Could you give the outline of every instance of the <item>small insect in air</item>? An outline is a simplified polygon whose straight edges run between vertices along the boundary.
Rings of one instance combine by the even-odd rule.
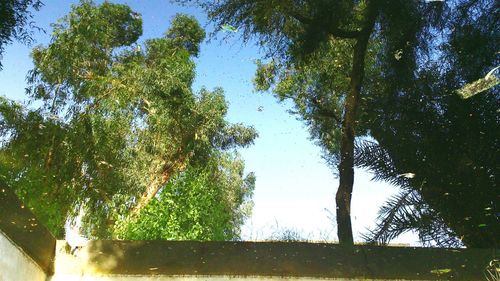
[[[259,106],[257,109],[257,111],[262,112],[264,108],[263,106]]]

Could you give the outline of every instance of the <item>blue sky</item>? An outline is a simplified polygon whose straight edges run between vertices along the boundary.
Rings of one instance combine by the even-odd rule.
[[[201,46],[200,56],[196,60],[197,74],[193,89],[221,87],[225,90],[226,99],[229,103],[228,120],[254,126],[258,131],[260,136],[252,147],[240,151],[246,163],[246,170],[255,172],[257,177],[253,214],[243,227],[242,238],[249,240],[259,240],[268,238],[278,229],[289,229],[300,232],[303,237],[316,240],[336,240],[336,228],[332,216],[335,212],[335,192],[339,182],[322,159],[320,149],[310,140],[306,127],[297,119],[286,111],[292,108],[290,103],[280,103],[269,93],[256,93],[253,89],[252,80],[256,66],[253,61],[261,57],[259,49],[251,44],[244,46],[236,33],[233,38],[222,40],[213,39]],[[359,233],[374,224],[378,208],[388,197],[396,192],[396,188],[383,183],[370,181],[371,175],[363,171],[356,170],[352,207],[353,230],[355,234],[355,240],[360,241]],[[144,32],[140,40],[162,36],[168,28],[171,18],[177,13],[184,13],[195,16],[209,31],[213,28],[207,24],[205,14],[193,7],[183,7],[173,4],[167,0],[154,0],[144,1],[113,1],[127,4],[142,15]],[[31,47],[15,43],[6,47],[2,61],[3,69],[0,73],[0,95],[20,101],[27,99],[24,93],[26,72],[33,67],[29,56]],[[79,1],[67,1],[45,0],[45,5],[40,11],[33,13],[36,25],[46,30],[47,34],[35,33],[36,44],[46,45],[50,41],[51,23],[68,13],[71,5]],[[416,244],[416,235],[407,234],[393,242]]]

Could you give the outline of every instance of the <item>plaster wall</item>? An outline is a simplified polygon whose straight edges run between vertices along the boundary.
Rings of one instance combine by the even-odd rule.
[[[4,233],[0,231],[0,281],[44,281],[48,279],[44,271],[29,257],[6,237]]]
[[[151,258],[141,254],[141,250],[134,248],[134,255],[127,255],[120,251],[114,250],[112,255],[107,255],[110,249],[103,247],[95,247],[87,245],[73,249],[63,240],[59,240],[56,247],[54,268],[55,274],[47,281],[279,281],[283,280],[292,281],[312,281],[321,280],[352,281],[361,280],[384,281],[389,279],[377,278],[373,279],[358,278],[326,277],[311,277],[289,276],[285,274],[279,276],[230,275],[220,274],[212,275],[196,274],[196,269],[192,269],[192,274],[187,275],[162,272],[166,268],[156,265],[152,265],[143,267],[134,274],[120,274],[120,273],[133,267],[130,263],[124,268],[122,264],[127,260],[136,266]],[[179,264],[183,264],[182,258],[183,254],[178,252]],[[171,262],[169,267],[175,268],[180,266],[174,262]],[[107,257],[96,259],[96,252]],[[170,247],[156,247],[160,251],[164,251]],[[220,265],[214,264],[214,267],[224,268],[224,265]],[[230,268],[230,262],[225,265]],[[104,245],[109,245],[109,242],[105,242]],[[134,242],[129,242],[124,245],[127,245]],[[155,255],[152,252],[147,255]],[[425,281],[425,279],[419,279],[419,281]],[[146,264],[153,264],[151,261]],[[130,259],[135,259],[135,261],[130,261]],[[393,281],[398,279],[391,279],[389,280]],[[241,268],[246,267],[242,265]]]
[[[79,276],[59,275],[55,275],[50,281],[280,281],[284,280],[291,281],[326,281],[330,280],[341,281],[351,281],[362,280],[367,281],[371,280],[376,281],[376,280],[385,281],[381,279],[348,279],[340,278],[342,279],[320,278],[296,277],[277,277],[247,276],[244,277],[224,276],[151,276]]]
[[[159,269],[153,267],[149,268],[149,273],[128,275],[124,274],[103,274],[99,272],[103,268],[113,268],[117,266],[117,261],[111,259],[101,260],[96,264],[88,264],[92,254],[88,252],[88,247],[83,247],[72,251],[68,246],[64,240],[58,240],[56,248],[56,256],[54,265],[55,273],[48,281],[262,281],[266,280],[273,281],[283,280],[296,281],[333,280],[354,280],[352,279],[312,278],[308,277],[281,277],[271,276],[267,277],[259,276],[225,276],[221,275],[217,276],[199,275],[182,275],[160,274],[154,272]]]
[[[51,277],[50,281],[224,281],[277,281],[281,280],[298,281],[329,280],[347,281],[362,280],[417,280],[421,281],[430,280],[436,280],[436,276],[426,275],[433,278],[427,278],[417,273],[408,275],[403,272],[398,276],[394,276],[395,269],[406,266],[391,261],[384,266],[388,269],[382,271],[378,276],[369,276],[365,273],[359,277],[353,276],[345,276],[349,271],[358,272],[359,268],[343,270],[339,268],[321,276],[299,276],[305,271],[309,271],[300,263],[294,263],[293,259],[272,264],[276,253],[269,251],[263,254],[259,254],[263,249],[277,247],[280,252],[286,252],[290,247],[295,250],[301,246],[312,247],[313,255],[321,255],[319,249],[327,245],[312,245],[308,244],[294,245],[279,243],[231,243],[227,242],[215,243],[152,241],[89,241],[86,245],[76,248],[72,248],[63,240],[59,240],[56,247],[54,269],[55,274]],[[310,274],[320,274],[325,266],[318,268],[314,267],[320,262],[315,262],[304,266],[314,270]],[[256,268],[252,268],[252,261],[264,259],[271,258],[263,263],[255,263]],[[307,256],[307,250],[302,249],[305,259],[312,258]],[[458,280],[477,280],[472,277]],[[230,251],[229,246],[235,247],[235,252]],[[357,266],[354,260],[353,266]]]
[[[367,245],[356,245],[348,247],[330,243],[285,242],[189,241],[146,241],[92,240],[80,245],[71,246],[64,240],[56,241],[53,235],[34,216],[8,187],[0,181],[0,281],[203,281],[243,281],[280,280],[301,281],[324,280],[443,280],[485,281],[485,267],[499,257],[500,249],[459,249],[396,247],[386,247]]]

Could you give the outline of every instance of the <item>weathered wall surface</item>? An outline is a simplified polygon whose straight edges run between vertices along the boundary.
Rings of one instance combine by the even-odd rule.
[[[50,233],[23,204],[10,189],[0,181],[0,281],[204,281],[240,281],[281,280],[300,281],[325,280],[485,280],[484,270],[491,260],[498,258],[499,249],[449,249],[402,247],[383,247],[363,245],[348,247],[325,243],[245,242],[150,241],[108,241],[102,240],[90,241],[84,246],[72,249],[67,245],[66,241],[56,241]]]
[[[287,276],[279,277],[245,276],[241,277],[235,276],[231,277],[225,276],[205,276],[201,275],[195,276],[153,276],[149,275],[121,276],[110,275],[106,276],[79,276],[58,275],[49,281],[284,281],[282,280],[291,281],[327,281],[331,280],[340,281],[353,281],[362,280],[367,281],[367,279],[343,279],[335,278],[336,279],[325,278],[292,277],[285,277]],[[369,279],[373,281],[378,281],[373,279]],[[384,279],[379,281],[385,281]]]
[[[46,274],[37,264],[11,241],[6,237],[4,233],[0,231],[0,281],[46,281]]]
[[[483,272],[486,266],[495,256],[495,250],[481,249],[450,249],[366,246],[342,247],[336,244],[317,243],[247,242],[206,242],[184,241],[88,241],[88,244],[71,252],[64,241],[58,241],[56,252],[55,273],[52,281],[75,280],[101,281],[170,280],[364,280],[484,280]]]
[[[0,281],[45,281],[47,276],[52,275],[55,245],[56,241],[52,235],[35,217],[6,185],[0,181]]]
[[[282,280],[291,281],[355,281],[359,280],[368,281],[366,280],[375,281],[388,281],[390,280],[376,279],[356,279],[334,278],[335,279],[327,278],[319,278],[297,277],[290,277],[284,276],[280,277],[244,276],[243,277],[213,276],[156,276],[147,275],[141,276],[117,276],[113,275],[105,276],[83,276],[79,277],[73,276],[65,276],[59,275],[59,277],[55,277],[50,281],[284,281]]]

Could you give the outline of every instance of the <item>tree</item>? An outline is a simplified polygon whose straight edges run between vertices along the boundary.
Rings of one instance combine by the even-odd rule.
[[[371,135],[377,140],[358,144],[358,164],[374,171],[377,179],[387,180],[403,188],[400,194],[393,198],[382,208],[378,225],[368,236],[369,241],[386,242],[406,231],[417,230],[423,243],[445,246],[489,247],[497,248],[499,244],[500,225],[498,221],[498,161],[495,153],[498,149],[500,126],[497,109],[500,96],[497,88],[491,88],[479,95],[464,99],[456,91],[464,85],[483,77],[499,64],[498,55],[498,37],[500,30],[497,24],[498,13],[490,13],[498,4],[493,1],[455,1],[446,8],[441,18],[446,19],[439,33],[440,40],[435,40],[433,48],[442,52],[421,57],[419,69],[406,78],[406,83],[399,82],[402,76],[398,74],[398,79],[391,79],[392,91],[379,91],[375,98],[369,101],[367,120],[370,124]],[[378,73],[386,73],[382,68]]]
[[[193,56],[197,55],[204,32],[193,17],[177,15],[163,38],[146,40],[143,47],[136,42],[142,33],[142,18],[127,6],[105,2],[97,7],[92,1],[83,1],[54,26],[53,38],[49,46],[35,48],[32,54],[35,67],[30,74],[30,98],[42,105],[38,109],[30,110],[6,100],[1,101],[1,128],[4,142],[0,154],[2,175],[21,197],[59,238],[62,234],[65,221],[83,213],[83,229],[87,236],[103,238],[113,236],[114,224],[119,225],[121,220],[133,220],[157,195],[173,177],[221,158],[230,158],[233,149],[250,145],[257,134],[253,128],[224,121],[227,106],[221,89],[210,91],[204,89],[195,95],[191,90],[194,74]],[[214,186],[232,188],[232,192],[242,192],[248,188],[243,182],[243,173],[238,173],[240,185],[229,185],[215,181]],[[233,204],[231,213],[238,214],[239,205]],[[200,198],[192,197],[193,205],[207,203],[194,201]],[[245,200],[236,202],[244,203],[252,193],[246,192]]]
[[[379,237],[392,237],[401,231],[400,216],[395,215],[411,205],[414,216],[404,222],[419,218],[421,239],[425,242],[434,240],[443,245],[457,245],[455,233],[468,246],[488,247],[497,244],[492,237],[497,233],[495,213],[496,207],[487,202],[497,196],[491,192],[496,185],[493,171],[495,166],[487,152],[476,161],[476,165],[490,171],[473,174],[477,181],[473,184],[470,180],[444,182],[451,177],[445,173],[455,169],[452,174],[456,176],[465,168],[461,165],[453,165],[451,169],[439,168],[455,157],[459,147],[487,147],[486,151],[494,151],[497,127],[491,106],[497,103],[497,96],[488,96],[488,100],[474,103],[473,108],[481,109],[477,114],[476,132],[461,138],[456,124],[469,125],[471,120],[462,110],[454,90],[485,75],[499,63],[495,58],[497,27],[495,20],[498,14],[483,12],[497,9],[493,1],[455,1],[450,3],[417,1],[259,1],[228,0],[215,3],[204,2],[203,6],[218,25],[227,24],[242,29],[245,41],[256,35],[261,45],[269,51],[266,63],[259,62],[255,83],[259,90],[271,89],[280,100],[291,99],[296,105],[296,113],[308,124],[312,137],[323,147],[327,161],[338,168],[340,183],[336,198],[338,232],[340,243],[353,244],[349,215],[354,163],[361,167],[368,167],[377,172],[376,177],[386,179],[403,187],[403,192],[382,210],[382,226],[396,231],[389,231]],[[482,203],[470,208],[461,208],[459,202],[471,197]],[[484,135],[488,126],[487,142],[477,143],[477,134]],[[470,189],[450,190],[453,183],[463,184]],[[453,191],[456,197],[443,200],[441,194],[452,194],[441,190]],[[417,180],[403,177],[412,175],[411,170],[420,172]],[[418,166],[418,161],[424,159],[432,168]],[[472,186],[479,186],[481,191],[474,194]],[[376,142],[366,141],[368,137],[374,137]],[[448,144],[459,139],[457,146]],[[424,174],[429,175],[424,181],[420,176]],[[413,163],[410,170],[406,169],[409,162]],[[433,184],[429,182],[432,172]]]
[[[0,18],[2,19],[0,22],[0,69],[2,68],[1,59],[6,44],[10,43],[13,39],[28,44],[32,42],[32,33],[29,28],[33,28],[35,27],[32,21],[32,15],[29,9],[32,8],[37,11],[43,4],[38,0],[6,0],[0,2]]]
[[[240,236],[239,227],[243,222],[244,218],[249,215],[251,206],[248,201],[252,195],[255,179],[253,174],[243,178],[243,161],[226,154],[223,154],[211,160],[208,166],[198,167],[190,167],[185,171],[176,175],[165,187],[155,199],[149,204],[135,217],[129,217],[119,223],[115,232],[119,239],[155,239],[178,240],[233,240]]]
[[[414,70],[416,65],[415,50],[419,42],[416,37],[428,34],[428,27],[422,24],[424,15],[440,4],[411,1],[389,1],[379,0],[357,1],[299,1],[287,0],[265,1],[227,0],[215,2],[202,1],[202,5],[217,25],[229,24],[243,30],[243,39],[248,40],[254,36],[258,36],[260,45],[268,51],[267,63],[260,65],[256,79],[257,87],[263,91],[274,86],[275,94],[281,99],[290,99],[295,102],[298,113],[310,127],[311,135],[324,148],[326,157],[338,171],[340,183],[336,195],[338,236],[340,244],[353,245],[353,240],[350,216],[350,206],[354,176],[354,150],[355,138],[367,135],[367,127],[361,122],[365,109],[365,101],[371,94],[369,84],[373,84],[378,76],[372,76],[370,71],[383,64],[390,67],[393,72]],[[365,72],[369,74],[365,80]]]

